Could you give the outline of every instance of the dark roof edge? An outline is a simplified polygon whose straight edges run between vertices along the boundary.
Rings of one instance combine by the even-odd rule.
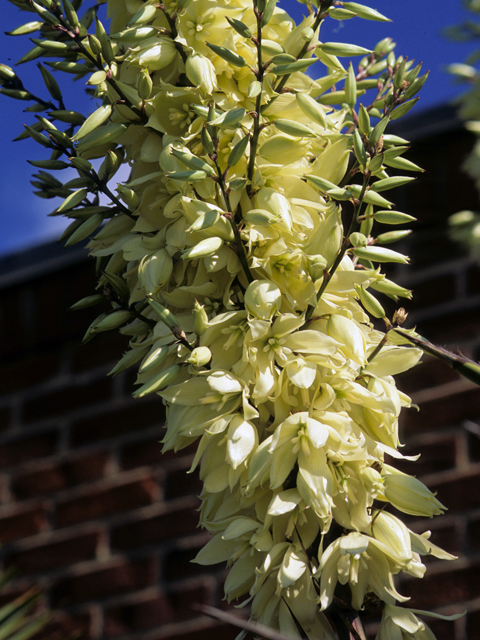
[[[86,260],[88,256],[87,251],[84,246],[65,248],[55,242],[45,244],[10,254],[0,259],[0,289],[5,289],[33,279],[62,269]]]

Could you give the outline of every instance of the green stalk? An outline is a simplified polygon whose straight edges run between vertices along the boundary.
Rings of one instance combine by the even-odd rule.
[[[350,247],[350,236],[356,229],[358,225],[358,220],[363,203],[363,199],[365,195],[371,175],[367,170],[364,174],[362,189],[358,199],[355,205],[354,210],[348,231],[345,235],[339,252],[335,260],[330,269],[325,272],[322,284],[317,294],[317,303],[319,302],[331,279],[341,262],[346,252]],[[312,316],[315,309],[314,305],[309,305],[306,313],[304,327],[305,329]]]
[[[258,63],[257,80],[262,85],[262,89],[256,98],[254,122],[254,128],[252,137],[250,141],[250,155],[247,174],[247,180],[252,184],[255,168],[255,162],[258,146],[260,130],[260,117],[262,102],[263,86],[263,82],[265,71],[263,65],[261,45],[262,43],[262,24],[263,14],[258,14],[256,10],[255,11],[257,22],[257,36],[254,41],[257,48],[257,57]]]
[[[225,175],[221,170],[219,165],[217,156],[212,154],[211,158],[214,161],[218,177],[218,183],[224,200],[227,213],[225,217],[229,220],[235,239],[236,252],[249,283],[253,282],[254,279],[249,268],[244,246],[238,227],[235,221],[235,217],[231,209],[230,201],[228,191],[225,182]]]

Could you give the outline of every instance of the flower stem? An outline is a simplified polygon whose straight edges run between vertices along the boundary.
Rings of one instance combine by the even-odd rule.
[[[247,180],[252,184],[255,168],[255,162],[258,146],[260,131],[260,115],[262,103],[263,81],[265,70],[263,66],[262,53],[261,47],[262,43],[262,24],[263,14],[260,14],[255,10],[257,22],[257,36],[254,41],[256,45],[258,66],[257,77],[258,82],[262,85],[262,89],[259,93],[256,98],[253,133],[250,143],[250,154],[247,173]],[[250,193],[252,193],[252,187],[250,187]]]
[[[328,285],[332,277],[336,271],[350,246],[350,236],[355,230],[358,224],[358,220],[363,203],[363,200],[368,186],[371,175],[369,171],[365,171],[362,188],[358,198],[355,203],[354,210],[348,231],[345,235],[339,252],[330,269],[325,271],[323,280],[320,288],[317,294],[317,305],[320,300]],[[303,327],[304,329],[309,322],[315,309],[314,305],[309,305],[306,312],[305,321]]]

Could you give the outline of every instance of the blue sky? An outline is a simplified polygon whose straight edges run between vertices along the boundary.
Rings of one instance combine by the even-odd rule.
[[[464,89],[454,83],[444,70],[447,64],[463,60],[474,47],[470,44],[449,43],[441,32],[447,26],[459,23],[470,15],[463,8],[461,0],[372,0],[369,5],[391,18],[391,24],[354,19],[342,22],[328,20],[321,34],[321,41],[349,42],[370,48],[386,36],[392,37],[397,44],[396,53],[424,63],[424,69],[431,72],[416,108],[417,112],[454,99]],[[34,121],[32,114],[22,112],[27,104],[0,96],[0,112],[2,119],[0,130],[0,211],[3,231],[0,235],[0,256],[57,238],[66,223],[60,218],[48,218],[47,214],[55,207],[55,201],[41,199],[33,195],[30,181],[33,168],[25,161],[46,157],[42,147],[30,140],[13,143],[12,139],[23,130],[23,123],[30,124]],[[0,61],[11,66],[32,46],[27,37],[8,37],[0,33]],[[21,12],[6,0],[0,0],[2,8],[2,31],[8,31],[21,24],[34,19],[33,15]],[[28,87],[45,93],[39,73],[34,63],[19,66],[17,72]],[[87,112],[91,104],[88,98],[81,98],[81,85],[77,83],[72,90],[65,89],[67,107]],[[279,5],[288,10],[298,21],[306,10],[305,6],[293,0],[279,0]],[[61,73],[59,80],[63,89],[70,78]]]

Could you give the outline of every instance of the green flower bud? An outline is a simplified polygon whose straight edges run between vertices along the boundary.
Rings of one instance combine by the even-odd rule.
[[[236,53],[230,50],[225,47],[212,44],[207,42],[207,46],[216,54],[224,60],[236,67],[243,67],[247,64],[244,58]]]
[[[232,150],[227,160],[227,166],[232,167],[236,165],[241,160],[244,155],[250,140],[249,136],[246,136],[240,140],[235,146]]]
[[[317,47],[327,54],[342,57],[348,57],[352,56],[365,55],[371,53],[371,50],[365,48],[360,46],[346,43],[330,42],[324,43]]]
[[[128,369],[138,363],[144,356],[148,349],[148,347],[142,347],[144,348],[129,349],[122,357],[118,362],[110,371],[107,375],[115,376],[124,371]]]
[[[378,222],[385,224],[390,224],[394,225],[408,223],[417,219],[407,214],[395,211],[382,210],[374,212],[374,219]]]
[[[168,355],[170,351],[170,346],[161,346],[152,350],[144,360],[139,368],[139,373],[144,373],[148,371],[152,370],[159,366],[165,359]]]
[[[172,312],[158,302],[150,298],[146,298],[149,304],[156,312],[162,322],[171,329],[177,328],[181,327],[179,323]]]
[[[355,288],[360,301],[368,313],[372,315],[377,318],[384,318],[386,314],[384,308],[376,298],[368,291],[364,288],[358,285],[355,285]]]
[[[376,238],[378,244],[383,245],[393,243],[402,240],[409,235],[413,231],[409,230],[399,230],[397,231],[393,231],[381,234]]]
[[[407,184],[416,178],[404,176],[393,176],[375,182],[371,185],[371,189],[376,192],[380,192],[382,191],[391,189]]]
[[[308,67],[317,62],[316,58],[311,59],[303,59],[288,63],[284,64],[277,64],[272,67],[269,71],[274,74],[278,76],[287,75],[297,72],[301,72],[305,71]]]
[[[80,113],[75,111],[63,110],[53,110],[49,112],[49,115],[54,117],[54,119],[70,124],[77,125],[82,125],[85,120],[85,116]]]
[[[223,246],[224,240],[219,237],[211,237],[200,241],[199,243],[183,252],[182,257],[183,260],[194,260],[207,257],[216,252]]]
[[[324,109],[316,100],[306,93],[296,93],[296,100],[301,109],[306,116],[310,118],[315,122],[323,127],[327,128],[327,123]]]
[[[187,59],[185,66],[185,71],[187,76],[194,86],[198,87],[208,94],[211,94],[217,87],[215,67],[207,57],[197,53],[192,53]]]
[[[181,371],[181,367],[177,364],[173,364],[155,375],[151,380],[144,384],[132,394],[134,398],[141,398],[148,394],[158,391],[171,384]]]
[[[72,310],[79,310],[93,306],[99,304],[105,300],[104,296],[101,294],[97,294],[88,296],[78,301],[69,307]]]
[[[138,25],[147,23],[152,21],[156,16],[157,12],[157,8],[153,5],[145,5],[129,20],[128,25]]]
[[[252,37],[252,33],[248,26],[242,22],[233,18],[226,16],[227,21],[230,25],[237,33],[245,38],[249,38]]]
[[[260,94],[262,90],[262,85],[259,81],[255,80],[249,85],[248,90],[248,97],[252,99],[253,98],[254,98]]]
[[[386,248],[374,246],[367,247],[360,247],[352,249],[351,252],[356,256],[363,259],[370,260],[374,262],[387,263],[389,262],[405,264],[409,262],[409,258],[404,255]]]
[[[147,69],[142,69],[142,71],[138,77],[136,86],[139,97],[143,100],[148,100],[151,95],[153,87],[153,82]]]
[[[445,507],[436,499],[434,494],[421,482],[417,479],[408,475],[399,472],[395,472],[384,476],[385,497],[394,507],[407,514],[417,516],[431,517],[443,513]]]
[[[310,128],[302,124],[295,121],[279,118],[274,121],[273,123],[275,127],[284,133],[291,136],[298,137],[312,137],[316,134]]]
[[[202,336],[205,332],[208,326],[208,316],[203,305],[200,305],[195,299],[195,304],[193,312],[194,320],[194,331],[197,336]]]
[[[83,240],[92,235],[92,234],[100,225],[103,221],[104,218],[102,214],[94,214],[79,226],[66,242],[64,247],[67,247],[77,243]]]
[[[343,2],[343,7],[349,11],[353,12],[356,15],[364,19],[385,22],[390,22],[391,20],[378,12],[376,10],[361,4],[354,2]],[[386,39],[387,41],[391,39]]]
[[[400,297],[411,299],[412,297],[412,291],[404,288],[390,280],[386,278],[376,281],[370,285],[371,288],[384,294],[396,300]]]
[[[212,358],[212,354],[209,348],[204,346],[194,348],[186,362],[188,362],[196,366],[204,366],[209,363]]]
[[[95,326],[94,331],[97,332],[101,332],[115,329],[121,326],[127,322],[132,318],[132,313],[128,310],[117,310],[107,315]]]
[[[6,34],[12,36],[23,35],[27,35],[35,32],[41,29],[43,23],[39,21],[33,21],[22,25],[16,28],[9,32],[6,32]]]
[[[394,109],[391,115],[392,120],[395,120],[407,114],[415,105],[419,99],[418,97],[402,104]]]

